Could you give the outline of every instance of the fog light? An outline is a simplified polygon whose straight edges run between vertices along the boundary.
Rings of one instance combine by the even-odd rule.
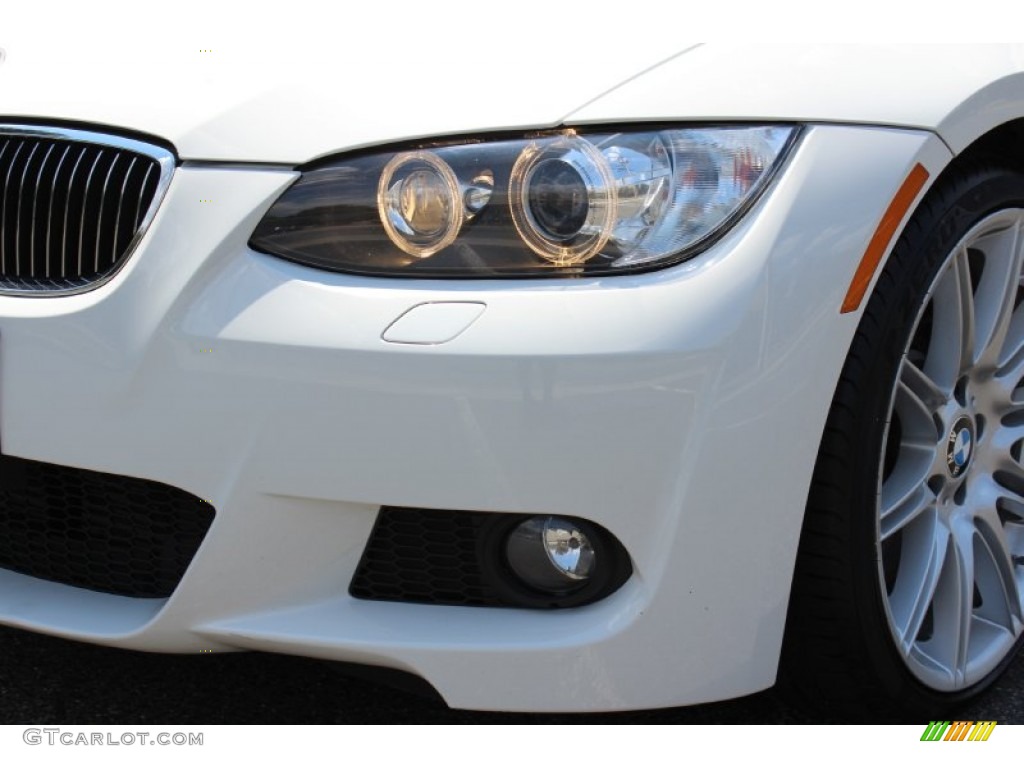
[[[594,573],[597,563],[593,541],[580,522],[564,518],[552,517],[533,517],[520,524],[509,534],[506,543],[506,555],[509,567],[520,580],[532,589],[555,594],[563,594],[582,588]]]

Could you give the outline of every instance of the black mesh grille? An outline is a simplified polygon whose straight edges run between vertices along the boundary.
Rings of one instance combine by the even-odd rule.
[[[212,506],[184,491],[156,482],[9,457],[0,456],[0,568],[68,585],[130,597],[162,598],[173,592],[195,554],[215,516]]]
[[[484,526],[495,517],[484,513],[453,511],[438,512],[419,509],[383,508],[380,513],[375,527],[350,586],[350,594],[365,599],[475,606],[494,606],[507,604],[490,586],[482,571],[476,548]]]
[[[156,159],[127,149],[53,137],[6,135],[0,129],[0,290],[35,291],[76,289],[103,278],[117,269],[146,217],[160,183],[161,169]]]
[[[569,518],[582,527],[600,566],[586,581],[567,584],[565,588],[537,590],[516,576],[507,561],[506,547],[508,535],[532,516],[518,514],[389,507],[382,507],[349,588],[350,594],[359,599],[450,605],[553,609],[578,607],[605,598],[624,584],[632,573],[631,561],[621,543],[599,524],[576,518]]]

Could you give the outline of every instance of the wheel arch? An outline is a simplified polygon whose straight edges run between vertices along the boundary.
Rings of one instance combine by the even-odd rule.
[[[985,161],[994,162],[1009,168],[1024,170],[1024,116],[1019,116],[997,125],[978,136],[952,159],[942,171],[939,177],[952,170],[967,164]],[[1024,92],[1024,81],[1020,89]]]
[[[1012,81],[1017,95],[1024,94],[1024,76],[1003,79],[981,91],[957,107],[943,123],[943,128],[936,132],[948,148],[956,151],[943,163],[933,156],[928,164],[931,176],[902,218],[885,249],[884,257],[877,265],[872,283],[856,315],[858,328],[864,318],[863,311],[879,289],[878,278],[885,270],[907,227],[928,204],[932,190],[938,190],[952,181],[954,176],[985,165],[1024,174],[1024,98],[1000,99],[998,94],[1005,93],[1006,81]],[[793,616],[793,601],[799,573],[794,571],[787,614],[786,640],[779,662],[779,679],[787,692],[793,693],[793,685],[786,673],[787,655],[790,666],[803,664],[804,659],[795,657],[789,643]],[[809,497],[801,526],[801,542],[808,531],[809,512],[811,501]],[[798,692],[796,699],[806,701],[806,691]],[[965,115],[972,109],[975,104],[979,114]],[[994,117],[1007,118],[999,122],[989,123]],[[855,332],[851,347],[857,342]]]
[[[1024,136],[1024,72],[1014,72],[990,81],[952,108],[936,127],[936,131],[949,147],[957,159],[974,156],[980,150],[998,152],[1004,156],[1024,161],[1024,146],[1021,140]],[[1017,146],[1012,145],[1016,138]]]

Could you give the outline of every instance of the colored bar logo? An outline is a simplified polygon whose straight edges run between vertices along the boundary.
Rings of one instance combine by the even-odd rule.
[[[987,741],[997,723],[996,721],[938,721],[931,721],[926,728],[920,740],[925,741]]]

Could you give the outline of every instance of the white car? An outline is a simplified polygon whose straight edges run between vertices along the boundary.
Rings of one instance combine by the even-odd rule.
[[[84,641],[161,652],[272,651],[401,670],[424,679],[454,708],[592,712],[681,705],[746,695],[782,678],[821,708],[876,716],[934,715],[986,689],[1012,660],[1024,635],[1024,72],[1024,47],[682,45],[667,27],[635,50],[591,58],[587,34],[559,43],[558,58],[516,55],[450,28],[428,44],[397,22],[386,54],[355,34],[266,59],[256,49],[135,41],[136,48],[70,48],[47,37],[0,39],[0,591],[0,623]]]

